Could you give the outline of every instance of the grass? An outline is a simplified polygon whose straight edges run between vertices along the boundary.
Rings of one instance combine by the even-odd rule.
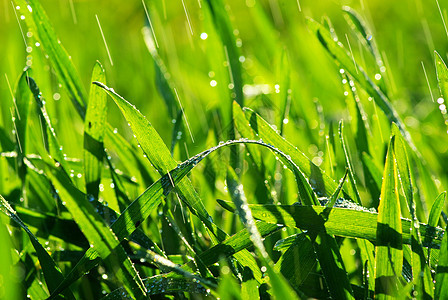
[[[8,36],[0,52],[6,79],[1,82],[0,145],[0,230],[2,263],[0,267],[0,299],[120,299],[124,298],[227,299],[281,299],[328,298],[341,299],[402,298],[443,299],[447,297],[448,238],[446,234],[447,138],[447,115],[444,97],[448,92],[448,72],[445,50],[447,42],[443,29],[445,7],[416,1],[416,12],[405,13],[401,5],[393,3],[304,3],[292,1],[193,1],[96,4],[77,1],[57,7],[36,0],[5,2],[4,26],[0,26],[1,37]]]

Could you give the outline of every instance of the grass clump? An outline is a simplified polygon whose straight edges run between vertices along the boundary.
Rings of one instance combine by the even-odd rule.
[[[327,8],[334,15],[335,25],[326,16],[319,22],[309,17],[322,11],[321,3],[307,9],[278,1],[231,3],[220,1],[165,3],[123,4],[122,14],[129,19],[109,20],[110,14],[94,15],[101,36],[93,35],[83,2],[70,6],[75,28],[89,30],[83,37],[94,46],[92,51],[78,38],[57,39],[66,28],[51,14],[55,27],[38,0],[15,0],[12,8],[25,38],[26,66],[19,74],[7,71],[18,79],[3,95],[0,135],[1,158],[0,162],[1,252],[4,259],[0,267],[0,298],[71,299],[173,298],[178,299],[274,299],[330,298],[337,299],[408,298],[441,299],[448,297],[446,278],[448,258],[444,188],[447,182],[445,145],[447,115],[444,97],[448,92],[448,70],[441,55],[435,52],[433,73],[418,69],[420,82],[410,78],[410,87],[403,84],[404,76],[399,72],[401,55],[390,66],[386,56],[396,43],[383,51],[363,17],[370,16],[364,5],[359,12],[349,7]],[[112,32],[113,22],[122,24],[131,35],[119,45],[123,31]],[[429,96],[422,92],[421,83],[429,84]],[[439,91],[431,90],[431,82],[437,80]],[[139,67],[128,56],[139,55]],[[434,40],[428,39],[429,48],[435,48]],[[11,49],[17,46],[11,37]]]

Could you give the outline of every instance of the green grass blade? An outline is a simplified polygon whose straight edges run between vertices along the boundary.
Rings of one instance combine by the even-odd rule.
[[[188,278],[175,274],[161,274],[149,278],[145,278],[143,281],[148,291],[148,295],[152,295],[169,294],[180,292],[184,292],[192,294],[198,294],[207,295],[209,294],[205,288],[195,279]],[[120,288],[112,292],[102,299],[107,300],[117,300],[126,299],[130,297],[130,296],[124,288]]]
[[[47,173],[58,192],[63,203],[72,215],[80,228],[83,232],[91,245],[111,270],[116,270],[116,276],[125,286],[129,293],[135,297],[139,298],[145,296],[145,289],[141,280],[135,268],[116,237],[95,209],[89,202],[84,194],[72,185],[71,181],[61,169],[48,165],[47,168]]]
[[[398,191],[398,175],[394,147],[395,149],[395,136],[392,136],[389,147],[384,170],[383,180],[380,203],[378,211],[378,217],[377,238],[375,264],[376,268],[375,277],[375,292],[378,297],[382,299],[395,298],[400,287],[399,277],[400,279],[403,263],[403,258],[402,223],[400,220],[400,203]]]
[[[272,224],[281,224],[289,227],[298,228],[302,230],[308,230],[317,231],[322,230],[324,225],[327,233],[337,236],[366,239],[376,243],[377,239],[376,235],[378,214],[359,206],[354,206],[352,202],[346,201],[342,204],[347,207],[333,207],[327,221],[323,223],[320,214],[327,208],[322,206],[279,205],[263,204],[265,205],[253,204],[248,204],[251,210],[254,218]],[[407,219],[401,219],[401,225],[403,229],[403,243],[410,245],[412,237],[410,233],[411,221]],[[426,247],[430,245],[437,248],[442,240],[443,230],[439,228],[435,228],[435,237],[428,243],[423,245]],[[420,230],[423,237],[432,235],[433,228],[420,222]],[[234,204],[218,199],[218,203],[224,208],[231,211],[235,210]]]
[[[440,55],[435,51],[435,63],[437,75],[437,78],[439,87],[442,97],[448,97],[448,69],[445,63]]]
[[[15,111],[13,115],[13,120],[15,128],[16,134],[16,145],[18,149],[16,149],[17,154],[17,160],[18,174],[24,184],[27,168],[25,164],[24,159],[28,151],[27,150],[28,146],[27,139],[28,131],[27,129],[28,125],[28,121],[32,100],[32,96],[29,90],[27,82],[27,77],[32,70],[25,70],[21,75],[18,82],[17,86],[15,90],[15,101],[17,109]]]
[[[16,213],[6,200],[0,194],[0,210],[7,216],[24,230],[27,234],[35,250],[41,266],[43,271],[44,277],[48,288],[50,292],[51,292],[57,288],[58,284],[64,280],[64,277],[54,261],[49,254],[39,242],[37,239],[23,222],[17,215]],[[71,291],[67,289],[64,293],[64,296],[70,299],[75,299]]]
[[[68,92],[75,107],[82,118],[84,118],[85,112],[85,104],[86,94],[73,63],[70,59],[68,54],[58,39],[54,30],[45,12],[39,2],[35,0],[16,0],[15,3],[21,7],[20,11],[25,17],[28,27],[30,27],[37,36],[42,47],[47,54],[61,82]]]
[[[342,120],[339,124],[339,136],[343,150],[344,155],[347,169],[348,169],[348,174],[350,181],[351,188],[352,192],[350,194],[351,198],[355,200],[358,205],[362,205],[361,199],[357,188],[356,180],[355,180],[353,168],[347,147],[345,142],[343,130],[343,123]]]
[[[407,206],[411,215],[411,219],[412,225],[410,229],[412,237],[411,247],[412,251],[412,266],[413,280],[417,291],[425,298],[434,298],[434,286],[431,273],[425,257],[419,230],[417,217],[415,213],[415,201],[413,197],[413,186],[411,177],[410,166],[406,148],[406,144],[397,127],[393,125],[392,131],[395,135],[395,145],[394,149],[399,177],[398,177],[407,202]],[[428,225],[436,227],[437,224],[433,225],[429,222]]]
[[[436,199],[432,207],[430,212],[428,221],[428,225],[433,227],[437,227],[441,213],[443,209],[446,199],[446,192],[442,192]]]
[[[104,153],[104,147],[103,143],[104,135],[104,130],[107,119],[107,115],[106,96],[102,90],[97,85],[91,85],[86,115],[84,125],[84,176],[86,184],[86,191],[96,199],[98,199],[99,191],[99,186],[101,179],[101,172]],[[105,74],[104,70],[99,62],[97,62],[94,67],[92,75],[92,81],[97,81],[105,82]]]
[[[448,236],[446,233],[443,238],[442,243],[440,249],[440,255],[436,271],[435,282],[435,299],[444,299],[448,298]],[[445,229],[448,230],[448,227]]]
[[[291,285],[296,289],[304,282],[309,274],[317,263],[317,258],[311,241],[307,235],[303,233],[301,233],[287,238],[287,239],[278,241],[275,246],[275,250],[279,251],[284,249],[285,251],[275,265],[276,269],[282,273],[284,277],[288,279]]]
[[[325,278],[331,297],[335,299],[354,299],[353,294],[344,264],[340,254],[338,245],[334,237],[324,231],[320,231],[317,236],[313,245]]]
[[[309,18],[308,17],[307,22],[309,28],[317,37],[321,43],[332,56],[338,64],[348,72],[366,91],[371,96],[372,96],[375,102],[383,111],[389,120],[390,123],[396,123],[408,142],[412,145],[411,138],[404,124],[387,97],[373,81],[372,81],[360,65],[355,65],[349,55],[340,42],[334,41],[329,31],[319,23]]]
[[[225,8],[225,3],[221,0],[207,0],[206,2],[212,16],[216,30],[220,37],[224,46],[224,50],[228,61],[231,81],[231,84],[233,84],[234,98],[240,106],[244,105],[243,85],[241,65],[239,59],[240,55],[236,43],[231,22]]]
[[[37,235],[40,233],[39,228],[45,228],[45,232],[42,234],[49,234],[66,242],[82,248],[88,248],[89,244],[75,222],[71,219],[59,217],[50,213],[46,213],[19,206],[16,206],[16,213],[24,223],[29,227],[35,228],[38,230]]]

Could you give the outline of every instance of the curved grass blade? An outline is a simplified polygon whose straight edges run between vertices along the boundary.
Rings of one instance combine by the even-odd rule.
[[[178,183],[202,160],[211,153],[223,147],[240,143],[248,143],[257,144],[269,148],[274,151],[279,151],[272,146],[258,141],[244,140],[229,141],[207,150],[191,158],[164,175],[128,206],[118,218],[110,227],[119,241],[120,241],[132,234],[160,203],[163,197],[168,195]],[[67,279],[61,284],[53,295],[63,290],[96,265],[99,261],[99,256],[94,248],[90,248],[67,277]],[[241,248],[240,250],[233,253],[240,262],[249,266],[258,280],[261,278],[261,273],[256,263],[253,258],[245,248]]]
[[[403,250],[402,223],[400,219],[400,203],[398,189],[398,177],[397,166],[394,148],[395,148],[395,136],[392,136],[389,145],[384,171],[380,202],[378,212],[377,238],[375,264],[375,292],[378,297],[382,299],[386,299],[396,297],[401,287],[399,279],[402,273],[403,259]]]
[[[105,263],[110,269],[115,271],[117,277],[124,285],[130,294],[137,298],[144,297],[146,292],[142,282],[135,268],[116,237],[92,205],[87,200],[84,194],[73,185],[68,177],[62,170],[51,165],[46,165],[47,174],[58,191],[61,199],[87,238],[92,248],[96,250]]]
[[[54,29],[49,20],[39,1],[33,0],[17,0],[13,1],[20,7],[20,13],[24,15],[27,24],[37,36],[42,47],[47,54],[61,82],[68,92],[75,107],[82,118],[84,118],[85,112],[85,104],[86,94],[73,63],[70,59],[69,56],[56,36]]]
[[[98,199],[99,191],[99,186],[101,179],[101,172],[104,154],[104,147],[103,143],[104,135],[104,129],[107,119],[107,101],[106,96],[99,87],[95,85],[91,85],[88,104],[86,114],[84,125],[84,175],[87,193]],[[104,70],[99,62],[96,62],[92,74],[92,81],[99,80],[97,81],[105,82],[105,74]]]
[[[346,201],[333,207],[327,221],[323,224],[320,215],[326,208],[322,206],[281,205],[275,205],[267,204],[263,205],[255,204],[248,204],[254,218],[272,224],[280,224],[289,227],[298,228],[302,230],[309,230],[316,231],[323,230],[323,225],[328,234],[344,237],[366,239],[376,243],[378,239],[376,235],[378,214],[370,211],[363,207],[357,206],[349,201]],[[403,243],[410,244],[412,237],[410,233],[411,221],[407,219],[401,219],[401,225],[403,229]],[[430,246],[436,248],[440,246],[443,234],[443,230],[436,227],[436,235],[430,242],[423,245],[426,247]],[[422,237],[430,234],[432,227],[422,223],[419,224]],[[234,205],[230,202],[221,200],[217,200],[222,207],[230,211],[235,211]]]
[[[44,277],[48,288],[50,292],[54,291],[57,287],[64,279],[64,277],[54,261],[49,254],[39,242],[37,239],[23,222],[17,215],[17,214],[5,199],[0,194],[0,210],[13,221],[21,227],[27,234],[35,250],[41,266],[43,271]],[[66,290],[63,294],[69,299],[75,299],[74,296],[70,290]]]

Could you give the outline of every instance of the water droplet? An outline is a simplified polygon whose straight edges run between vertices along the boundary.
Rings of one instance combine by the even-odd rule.
[[[374,79],[378,81],[382,78],[381,74],[377,73],[378,74],[375,74],[374,78],[376,78]]]
[[[215,87],[217,85],[217,81],[215,80],[211,80],[210,82],[210,86]]]
[[[208,38],[208,34],[206,32],[202,32],[200,35],[200,37],[202,40],[206,40]]]

